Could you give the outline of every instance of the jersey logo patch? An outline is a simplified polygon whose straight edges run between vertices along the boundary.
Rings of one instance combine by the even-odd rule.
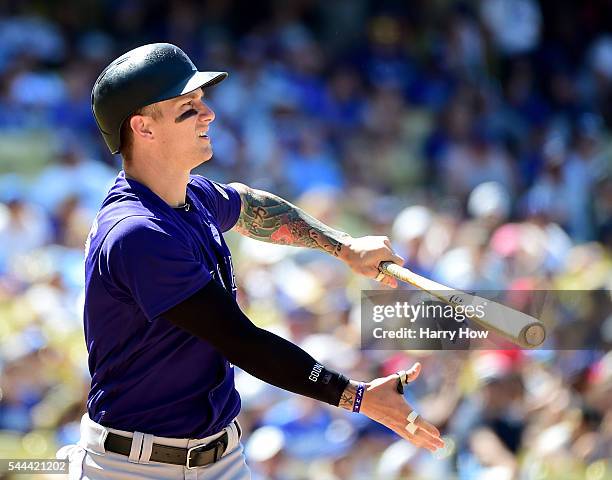
[[[229,200],[229,197],[226,191],[214,181],[211,181],[212,184],[226,200]]]

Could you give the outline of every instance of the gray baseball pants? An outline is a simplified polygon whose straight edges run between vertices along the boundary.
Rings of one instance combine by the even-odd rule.
[[[225,429],[228,433],[228,447],[220,460],[207,466],[190,469],[182,466],[149,461],[152,443],[188,448],[212,441],[224,433],[222,431],[209,437],[198,439],[177,439],[155,436],[138,432],[129,432],[107,428],[92,421],[86,413],[82,418],[80,428],[80,439],[78,444],[62,447],[57,454],[57,458],[69,459],[69,480],[108,480],[112,479],[133,480],[166,479],[179,480],[249,480],[251,476],[245,461],[243,449],[235,423],[233,422]],[[104,444],[108,431],[133,438],[131,455],[127,456],[105,451]]]

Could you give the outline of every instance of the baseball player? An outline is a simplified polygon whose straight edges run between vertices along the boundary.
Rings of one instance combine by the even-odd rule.
[[[420,366],[366,383],[352,380],[320,363],[296,345],[254,325],[238,307],[231,255],[222,234],[232,228],[244,235],[265,241],[314,248],[330,253],[361,274],[394,287],[396,280],[380,275],[377,267],[381,261],[403,262],[394,254],[386,237],[355,238],[328,227],[280,197],[239,184],[223,185],[189,172],[211,158],[213,150],[208,130],[216,115],[204,102],[205,90],[227,78],[226,72],[199,72],[182,49],[167,43],[143,45],[115,59],[100,75],[92,90],[92,109],[102,136],[112,153],[122,155],[123,167],[96,217],[86,243],[84,328],[92,380],[78,445],[64,447],[57,456],[69,459],[71,478],[104,479],[250,479],[240,442],[241,430],[236,418],[240,410],[240,397],[234,386],[234,364],[269,384],[349,410],[362,413],[387,426],[416,445],[433,451],[443,446],[438,430],[415,413],[399,392],[419,375]]]

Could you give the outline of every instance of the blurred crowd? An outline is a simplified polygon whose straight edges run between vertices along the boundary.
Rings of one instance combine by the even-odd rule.
[[[612,8],[607,1],[498,0],[424,1],[309,0],[249,2],[226,0],[78,0],[36,1],[6,0],[0,4],[0,456],[52,457],[60,445],[76,441],[90,381],[82,330],[83,248],[93,217],[121,165],[104,146],[90,111],[90,90],[98,74],[114,57],[140,44],[163,40],[181,46],[201,69],[229,71],[229,79],[205,94],[217,116],[210,130],[215,157],[196,171],[218,181],[238,181],[282,195],[318,218],[353,235],[388,234],[410,269],[446,284],[469,290],[590,290],[583,303],[554,312],[551,321],[580,326],[586,320],[605,349],[555,350],[554,335],[546,350],[457,352],[360,351],[359,304],[361,290],[381,287],[353,275],[337,261],[317,252],[267,245],[229,233],[243,310],[258,324],[295,341],[320,360],[357,378],[368,379],[395,372],[418,360],[424,364],[420,379],[406,391],[406,399],[443,431],[449,446],[438,456],[418,451],[384,428],[362,418],[274,388],[238,371],[247,460],[256,480],[431,479],[612,479],[612,313],[609,309],[612,282],[612,36],[608,28]],[[604,322],[593,322],[591,313],[604,305]]]

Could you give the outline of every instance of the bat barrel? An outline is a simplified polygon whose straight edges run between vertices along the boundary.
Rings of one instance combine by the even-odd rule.
[[[524,345],[528,348],[535,348],[541,345],[544,341],[546,337],[546,333],[543,324],[535,322],[531,324],[526,326],[522,329],[520,337]]]
[[[533,317],[499,303],[472,295],[473,302],[486,306],[487,318],[468,317],[484,328],[495,332],[524,348],[536,348],[544,342],[546,335],[544,324]],[[456,293],[467,295],[462,292],[430,280],[391,262],[382,262],[379,267],[380,271],[397,279],[412,285],[431,294],[441,300],[452,305],[457,305],[455,298]]]

